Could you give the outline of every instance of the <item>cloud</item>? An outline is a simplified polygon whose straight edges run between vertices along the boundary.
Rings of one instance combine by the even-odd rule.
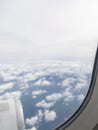
[[[34,130],[32,129],[37,130],[38,126],[39,128],[39,123],[43,121],[44,120],[47,122],[54,121],[57,117],[57,115],[55,111],[54,110],[48,111],[50,110],[44,110],[43,112],[40,110],[38,110],[36,115],[31,117],[32,118],[27,118],[26,120],[26,124],[30,126],[32,128],[28,129],[25,130],[29,130]]]
[[[42,83],[43,86],[49,86],[51,83],[49,81],[45,80],[43,80]]]
[[[54,106],[54,102],[47,102],[44,100],[41,101],[36,104],[36,108],[37,107],[48,109],[53,106]]]
[[[5,83],[7,84],[0,85],[0,93],[4,92],[6,90],[12,89],[14,84],[15,83],[9,82],[11,83]]]
[[[19,84],[19,89],[21,90],[25,90],[29,88],[29,86],[27,82],[23,81],[22,80]]]
[[[79,83],[75,86],[75,90],[74,91],[80,90],[87,87],[88,85],[89,87],[89,83],[87,86],[87,83],[83,81],[84,82]]]
[[[62,83],[63,88],[64,87],[68,87],[69,86],[77,80],[75,79],[71,77],[72,78],[66,78]]]
[[[54,106],[55,103],[64,97],[64,95],[60,93],[55,93],[51,94],[45,97],[45,98],[46,99],[41,101],[36,104],[36,107],[40,107],[46,109],[48,109]]]
[[[58,93],[53,93],[53,94],[46,96],[46,100],[49,101],[57,101],[61,99],[62,98],[62,94]]]
[[[31,130],[38,130],[34,127],[33,126]]]
[[[46,68],[46,65],[45,67],[42,63],[41,66],[36,66],[38,67],[36,73],[35,71],[35,76],[38,77],[46,76],[47,74],[47,72],[42,70],[44,68]]]
[[[25,71],[28,71],[24,73],[26,74],[24,74],[19,77],[17,77],[17,82],[19,82],[19,89],[26,90],[24,89],[29,89],[28,81],[29,82],[30,81],[34,81],[36,78],[37,77],[33,74],[29,72],[28,73],[29,69],[25,70],[25,67],[24,70],[22,73]],[[29,65],[28,67],[30,67]]]
[[[1,71],[0,72],[0,76],[4,81],[8,81],[16,79],[16,76],[10,72],[6,72],[3,70]]]
[[[59,107],[54,110],[51,110],[62,101],[65,104],[71,104],[71,101],[77,100],[77,102],[81,103],[83,100],[85,95],[84,94],[80,94],[79,96],[78,90],[81,90],[83,87],[84,91],[87,87],[87,83],[89,79],[88,80],[87,74],[89,74],[92,72],[87,69],[86,71],[86,67],[82,69],[82,64],[80,63],[71,62],[53,61],[49,61],[49,65],[48,62],[44,64],[29,65],[28,64],[26,68],[21,68],[20,66],[14,70],[9,71],[12,68],[8,67],[8,69],[11,76],[14,72],[18,74],[20,76],[16,76],[17,78],[15,81],[16,84],[15,84],[20,91],[9,92],[4,94],[5,95],[0,96],[0,99],[17,98],[21,98],[22,94],[23,93],[28,95],[28,94],[32,92],[33,93],[29,95],[36,99],[38,95],[44,94],[44,99],[40,99],[40,98],[37,99],[35,104],[36,110],[40,109],[42,109],[38,111],[33,115],[32,115],[26,119],[26,123],[27,127],[30,126],[28,130],[35,130],[40,129],[40,124],[44,122],[43,121],[47,123],[53,121],[57,118],[58,120],[58,116],[56,112],[58,111]],[[50,91],[49,92],[51,84],[54,88],[59,81],[60,86],[58,86],[60,89],[59,93],[58,90],[52,91]],[[47,90],[42,90],[43,85],[44,86],[47,86]],[[29,85],[28,81],[32,81],[34,82],[30,82],[30,86]],[[34,89],[29,87],[32,87],[32,86],[35,87]],[[7,89],[12,89],[9,87],[7,87]],[[58,78],[59,78],[59,80],[55,79]],[[75,96],[75,92],[77,93]],[[5,87],[4,90],[6,90]],[[32,91],[29,90],[32,89]],[[47,94],[47,95],[45,94],[46,92]],[[37,87],[40,86],[42,87]],[[54,82],[54,86],[53,85]]]
[[[33,126],[34,129],[39,123],[40,122],[42,121],[43,115],[42,111],[40,110],[38,110],[37,114],[34,116],[30,118],[27,118],[26,120],[26,124],[30,126]],[[31,128],[31,130],[32,130],[32,129]]]
[[[26,121],[26,125],[27,124],[31,126],[37,125],[36,124],[38,121],[38,116],[34,116],[36,117],[33,117],[29,119],[27,117]]]
[[[32,92],[32,97],[34,98],[38,98],[36,97],[40,95],[43,94],[48,92],[45,90],[37,90]]]
[[[32,129],[24,129],[27,130],[37,130],[37,128],[35,127],[30,128]]]
[[[46,122],[54,121],[57,117],[56,112],[54,111],[45,110],[44,115],[46,116],[44,118]]]
[[[41,85],[42,81],[41,79],[34,83],[35,86],[37,86]]]
[[[29,73],[25,74],[23,77],[22,75],[22,80],[25,82],[32,81],[36,80],[37,77],[33,74],[32,73]]]
[[[71,92],[71,87],[70,87],[68,88],[67,88],[60,93],[54,93],[47,96],[46,95],[46,99],[45,97],[46,101],[48,101],[50,103],[54,103],[55,105],[56,102],[62,100],[60,99],[64,99],[64,101],[69,102],[73,100],[75,96],[74,95],[72,91]]]
[[[85,95],[81,93],[81,94],[77,96],[77,99],[80,103],[84,100],[85,96]]]
[[[37,130],[36,127],[32,127],[31,130]]]
[[[74,97],[73,93],[69,91],[71,89],[66,89],[65,92],[63,92],[64,101],[69,102],[73,100],[74,98]]]
[[[71,89],[67,88],[63,91],[65,92],[59,93],[54,93],[47,96],[46,96],[45,100],[43,100],[37,103],[36,106],[36,107],[45,108],[43,109],[48,109],[54,106],[54,104],[58,101],[62,99],[64,99],[65,102],[69,102],[73,100],[75,96],[73,94],[70,90]]]
[[[47,79],[46,81],[43,77],[43,79],[39,79],[38,81],[33,84],[36,86],[49,86],[51,84]]]
[[[1,100],[4,99],[14,98],[19,99],[21,98],[22,94],[20,91],[15,91],[13,92],[8,93],[10,92],[8,92],[1,96],[0,97]]]

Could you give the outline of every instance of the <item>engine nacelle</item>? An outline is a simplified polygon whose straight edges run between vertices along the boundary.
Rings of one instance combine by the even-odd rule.
[[[6,100],[0,100],[0,130],[24,130],[24,120],[23,111],[21,103],[19,99],[10,99]]]

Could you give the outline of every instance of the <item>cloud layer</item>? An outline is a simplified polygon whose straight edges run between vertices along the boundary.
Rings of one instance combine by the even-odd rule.
[[[47,62],[48,63],[43,62],[39,64],[38,63],[34,64],[33,63],[29,65],[0,65],[0,83],[1,81],[0,88],[0,100],[3,100],[11,98],[21,99],[24,110],[24,113],[28,113],[25,116],[25,130],[41,130],[41,126],[46,128],[50,124],[54,126],[54,128],[57,121],[59,126],[62,122],[69,118],[72,113],[73,115],[73,110],[75,111],[77,107],[81,104],[85,97],[89,87],[91,77],[92,69],[92,65],[89,64],[89,62],[84,63],[82,62],[57,61],[55,62],[51,61]],[[62,115],[62,121],[59,119],[61,119],[60,115]]]

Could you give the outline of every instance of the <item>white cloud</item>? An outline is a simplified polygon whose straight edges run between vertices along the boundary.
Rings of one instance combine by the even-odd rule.
[[[17,99],[21,98],[22,95],[20,91],[15,91],[13,92],[8,93],[10,92],[8,92],[1,96],[0,97],[1,101],[3,99],[15,98]]]
[[[32,97],[35,98],[40,95],[48,92],[45,90],[37,90],[32,92]]]
[[[73,100],[75,96],[74,95],[72,91],[72,86],[68,87],[70,88],[67,88],[60,93],[54,93],[47,96],[46,95],[46,99],[45,97],[46,101],[50,102],[51,104],[51,102],[55,104],[56,102],[62,100],[60,99],[64,99],[64,101],[69,102]]]
[[[36,115],[31,117],[32,118],[27,118],[26,120],[26,124],[30,126],[32,126],[32,128],[30,129],[25,129],[28,130],[34,130],[32,129],[37,130],[37,127],[39,127],[39,123],[43,121],[43,118],[46,122],[53,121],[57,118],[56,112],[54,110],[48,111],[50,110],[44,110],[43,112],[40,110],[38,110]]]
[[[31,130],[37,130],[36,127],[32,127]]]
[[[89,82],[87,85],[87,83],[83,81],[83,82],[78,83],[75,87],[74,91],[80,90],[87,87],[88,85],[89,87]]]
[[[43,100],[37,103],[36,106],[36,107],[40,107],[45,109],[49,109],[49,108],[53,107],[56,102],[62,99],[64,99],[64,101],[69,102],[73,100],[75,96],[73,94],[71,91],[71,89],[67,88],[61,93],[54,93],[47,96],[46,96],[45,100]]]
[[[81,93],[81,94],[77,96],[77,99],[80,103],[84,100],[85,96],[85,95]]]
[[[57,117],[56,112],[54,111],[45,110],[44,114],[45,116],[45,121],[47,122],[54,121]]]
[[[43,86],[49,86],[51,83],[49,81],[45,80],[43,80],[42,83]]]
[[[41,79],[39,80],[33,84],[36,86],[37,86],[41,85]]]
[[[24,95],[28,95],[29,93],[30,92],[24,91]]]
[[[15,83],[9,82],[11,83],[5,83],[7,84],[0,85],[0,93],[4,92],[5,90],[12,89],[14,84]]]
[[[32,83],[32,86],[36,88],[33,89],[34,90],[36,89],[36,91],[31,91],[32,93],[31,97],[35,98],[38,96],[47,92],[47,94],[45,98],[42,100],[41,98],[39,101],[37,100],[35,107],[37,107],[37,109],[43,109],[41,110],[31,117],[26,119],[26,124],[30,126],[31,128],[27,130],[35,130],[40,129],[40,124],[43,123],[43,119],[47,123],[50,121],[54,121],[57,117],[57,115],[56,110],[52,110],[52,108],[56,107],[55,104],[62,101],[65,105],[65,103],[68,104],[75,99],[80,102],[84,99],[84,95],[82,94],[76,96],[75,94],[74,96],[74,91],[80,90],[82,85],[82,87],[87,85],[87,78],[86,73],[88,70],[81,69],[82,64],[78,63],[70,62],[55,61],[48,64],[48,62],[43,65],[40,68],[39,65],[40,64],[33,66],[30,65],[31,69],[31,71],[27,69],[27,70],[24,69],[17,74],[19,74],[19,78],[17,75],[17,79],[16,82],[19,83],[19,88],[17,89],[23,89],[23,92],[22,90],[20,91],[8,93],[6,93],[2,96],[0,96],[0,99],[15,98],[20,98],[22,95],[22,93],[28,94],[31,86],[29,86],[28,81],[33,81],[36,79],[40,79]],[[60,83],[61,90],[58,93],[58,90],[53,93],[53,91],[48,93],[48,89],[50,86],[54,81],[55,80],[54,75],[61,79],[61,81],[56,81]],[[42,86],[48,86],[47,91],[46,90],[42,90]],[[50,75],[51,79],[47,80],[45,77],[48,75]],[[73,86],[74,81],[79,83],[74,87],[75,83]],[[66,76],[68,73],[69,77],[67,79]],[[23,75],[20,73],[25,72]],[[37,86],[41,86],[40,89],[38,89],[39,87]],[[71,76],[74,75],[75,77],[75,78]],[[32,72],[33,68],[35,70]],[[64,80],[62,82],[62,79],[66,79]],[[54,87],[56,87],[55,84]],[[28,67],[29,69],[29,64]],[[19,67],[17,70],[18,71]],[[39,70],[42,69],[41,71]],[[82,74],[81,72],[82,70]],[[38,71],[38,75],[37,73]],[[88,73],[90,73],[89,71]],[[44,75],[44,79],[43,77]],[[63,88],[62,86],[63,84]],[[35,86],[34,85],[35,83]],[[78,98],[75,98],[76,97]]]
[[[32,129],[24,129],[27,130],[37,130],[37,128],[35,127],[30,128]]]
[[[73,100],[74,99],[74,95],[70,92],[65,91],[63,94],[64,98],[64,101],[69,102]]]
[[[63,88],[64,87],[68,87],[69,86],[77,80],[75,79],[71,77],[72,78],[66,78],[62,83]]]
[[[29,87],[28,83],[24,81],[21,81],[19,84],[19,89],[22,90],[28,89]]]
[[[26,74],[19,77],[17,77],[17,82],[19,82],[19,89],[24,90],[29,88],[28,82],[30,81],[34,81],[36,79],[36,75],[35,77],[32,73],[28,73],[28,71]]]
[[[33,84],[36,86],[49,86],[51,84],[47,79],[46,81],[43,77],[43,79],[40,79]]]
[[[73,100],[74,99],[74,95],[73,94],[70,90],[71,89],[65,89],[65,92],[63,92],[64,101],[69,102]]]
[[[61,99],[62,98],[62,94],[58,93],[53,93],[53,94],[46,96],[46,100],[49,101],[57,101]]]
[[[39,121],[40,123],[43,117],[43,114],[41,110],[38,110],[37,114],[34,116],[30,118],[27,118],[26,120],[26,124],[30,126],[33,126],[34,129],[36,125],[37,126],[39,123]],[[31,128],[31,130],[32,130],[32,129]]]
[[[47,109],[53,106],[54,106],[54,102],[47,102],[44,100],[41,101],[36,104],[36,107],[46,108]]]
[[[27,124],[31,126],[37,125],[36,124],[38,121],[38,116],[34,116],[36,117],[31,117],[29,120],[27,117],[26,121],[26,125]]]
[[[16,79],[16,76],[10,72],[4,72],[4,70],[3,70],[1,71],[0,72],[0,77],[2,77],[4,81],[8,81]]]
[[[36,76],[35,75],[31,73],[29,73],[25,74],[23,77],[22,75],[22,80],[25,82],[32,81],[36,80]]]
[[[35,73],[36,78],[37,77],[41,77],[47,75],[46,71],[40,70],[43,68],[47,68],[45,66],[41,64],[43,66],[38,65],[40,66],[36,66],[39,68],[36,69],[38,69]]]

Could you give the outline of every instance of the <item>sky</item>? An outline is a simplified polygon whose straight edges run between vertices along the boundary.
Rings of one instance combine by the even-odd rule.
[[[98,38],[98,0],[43,0],[0,0],[0,63],[15,62],[25,61],[26,62],[30,60],[40,60],[57,59],[63,57],[78,57],[82,58],[89,57],[94,58],[94,56],[97,44]]]

